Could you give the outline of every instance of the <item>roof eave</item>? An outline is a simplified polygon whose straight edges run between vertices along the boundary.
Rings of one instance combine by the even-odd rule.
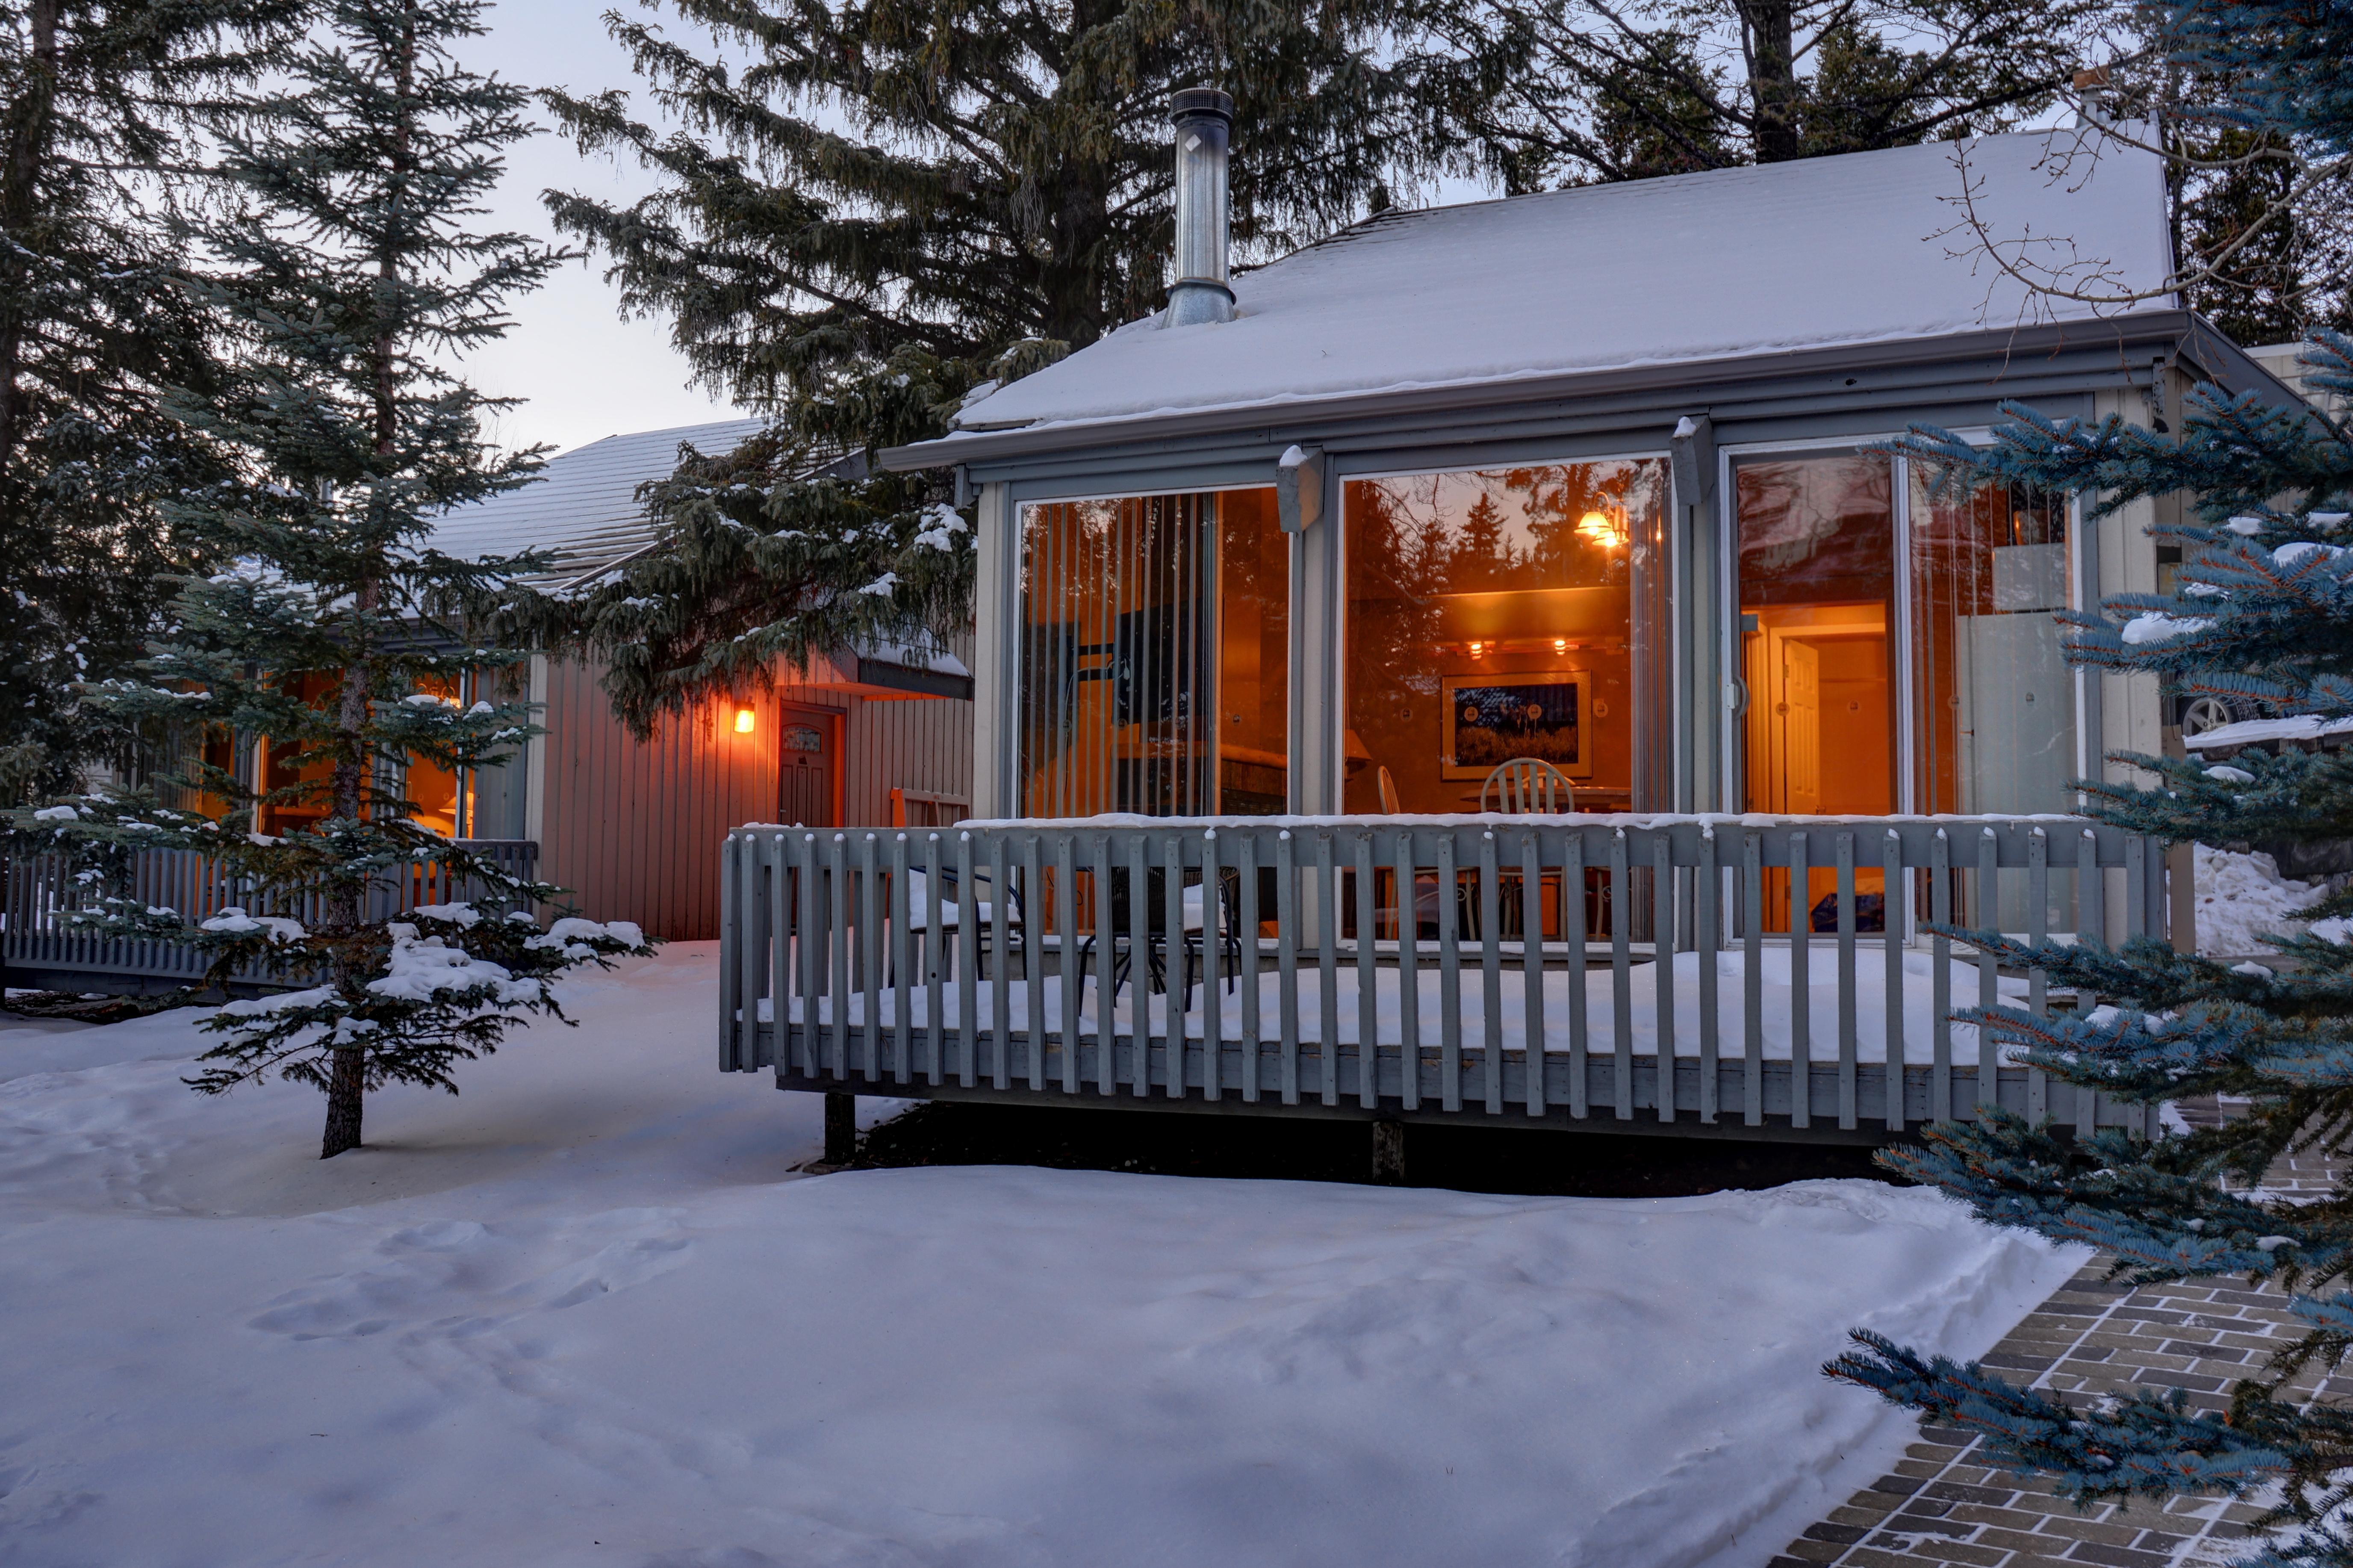
[[[2140,343],[2179,343],[2193,335],[2228,341],[2186,309],[2168,308],[2113,317],[1722,358],[1540,375],[1501,377],[1439,385],[1241,405],[976,432],[881,450],[877,460],[885,470],[904,471],[975,462],[994,462],[1134,442],[1145,433],[1161,441],[1246,429],[1285,429],[1345,420],[1589,396],[1704,383],[1717,385],[1775,377],[1996,355],[2017,358],[2097,342],[2112,342],[2122,352]],[[2274,379],[2233,347],[2230,356],[2268,381]]]

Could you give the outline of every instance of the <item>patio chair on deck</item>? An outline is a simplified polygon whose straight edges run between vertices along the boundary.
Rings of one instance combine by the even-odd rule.
[[[921,942],[937,938],[937,952],[947,966],[942,973],[953,973],[953,954],[961,916],[957,872],[952,868],[943,866],[936,903],[932,897],[925,870],[910,868],[908,894],[909,931]],[[978,928],[971,946],[976,958],[987,955],[995,934],[995,908],[989,875],[984,871],[975,871],[975,920]],[[1025,928],[1022,900],[1018,885],[1007,888],[1008,948],[1018,952],[1025,945]],[[928,973],[928,964],[919,963],[919,970]]]
[[[1144,917],[1146,963],[1151,989],[1167,992],[1166,869],[1148,867],[1145,879]],[[1184,1011],[1189,1011],[1197,965],[1206,972],[1203,884],[1190,884],[1180,891],[1179,976]],[[1113,959],[1111,996],[1114,999],[1131,973],[1133,960],[1129,904],[1131,878],[1125,868],[1111,869],[1113,923],[1109,935]],[[1227,870],[1218,877],[1217,941],[1224,959],[1229,992],[1234,991],[1240,963],[1238,874]],[[1083,965],[1091,961],[1102,932],[1091,932],[1081,940],[1077,960]]]

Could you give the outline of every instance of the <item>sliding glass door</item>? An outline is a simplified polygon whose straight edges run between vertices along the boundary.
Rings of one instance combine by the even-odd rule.
[[[1744,456],[1733,462],[1737,663],[1746,702],[1736,722],[1737,807],[1778,816],[2059,813],[2072,810],[2077,716],[2057,617],[2073,602],[2069,506],[2063,498],[2003,487],[1939,494],[1925,471],[1880,453]],[[1834,874],[1816,868],[1806,889],[1811,926],[1825,931],[1834,920]],[[1880,873],[1857,872],[1860,928],[1883,929]],[[2073,890],[2063,874],[2052,877],[2052,929],[2072,929]],[[1766,898],[1767,930],[1788,929],[1787,889]],[[2023,907],[1997,911],[2006,930],[2024,928]]]

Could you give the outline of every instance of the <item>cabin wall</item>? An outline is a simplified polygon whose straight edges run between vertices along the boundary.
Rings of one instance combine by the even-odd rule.
[[[531,834],[540,842],[540,876],[570,889],[570,901],[590,919],[632,921],[662,940],[711,940],[718,935],[720,846],[733,826],[773,820],[777,812],[782,704],[824,708],[841,714],[839,796],[846,826],[887,826],[893,786],[969,797],[972,764],[972,703],[956,700],[872,700],[823,688],[790,686],[746,701],[720,700],[660,723],[650,740],[638,742],[614,716],[595,665],[548,659],[533,678],[546,733],[533,745]],[[739,734],[733,721],[739,706],[754,710],[754,730]]]

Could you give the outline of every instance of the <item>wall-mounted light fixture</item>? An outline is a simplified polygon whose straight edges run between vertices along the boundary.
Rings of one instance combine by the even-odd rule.
[[[1565,653],[1567,649],[1567,640],[1564,638],[1555,638],[1553,644],[1555,653]]]
[[[1621,548],[1627,541],[1625,531],[1617,520],[1609,513],[1599,510],[1585,512],[1577,525],[1577,533],[1607,550]]]
[[[1474,657],[1481,657],[1483,652],[1483,643],[1477,641],[1472,641],[1468,646],[1470,654]]]
[[[738,707],[735,712],[733,725],[735,732],[739,734],[749,734],[754,732],[755,728],[755,712],[751,707]]]

